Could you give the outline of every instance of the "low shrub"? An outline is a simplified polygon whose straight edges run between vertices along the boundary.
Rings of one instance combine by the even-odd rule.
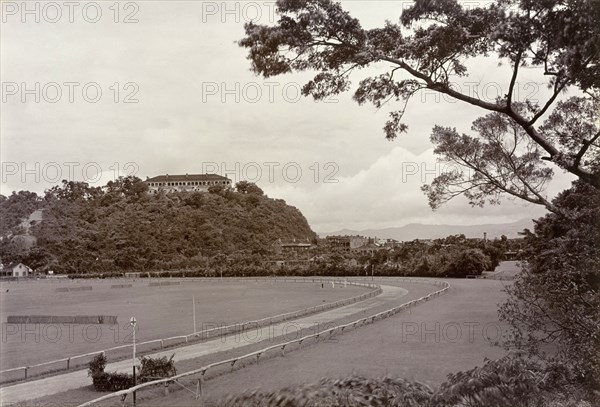
[[[92,376],[96,375],[100,373],[103,373],[107,362],[106,356],[102,353],[101,353],[97,355],[89,362],[88,367],[88,376]]]
[[[587,394],[584,388],[576,383],[567,367],[542,361],[535,361],[520,354],[511,354],[497,360],[486,360],[483,366],[448,375],[448,379],[431,398],[430,407],[456,407],[460,406],[481,407],[591,407],[599,400],[593,400],[594,395]]]
[[[420,383],[403,379],[385,377],[376,379],[354,376],[342,380],[324,379],[317,384],[289,387],[273,392],[247,392],[225,399],[215,404],[220,407],[242,406],[247,407],[309,407],[326,406],[339,407],[343,406],[352,407],[380,406],[393,407],[590,407],[598,405],[598,395],[588,394],[584,388],[577,384],[568,369],[563,366],[541,361],[534,361],[519,354],[512,354],[497,360],[486,360],[483,366],[448,375],[448,380],[435,391]]]
[[[141,366],[138,378],[140,383],[146,382],[163,378],[174,376],[176,375],[176,370],[174,360],[174,354],[169,358],[165,357],[157,358],[151,358],[145,356],[140,358]]]
[[[124,373],[119,373],[113,372],[109,373],[103,372],[92,376],[93,386],[96,391],[109,391],[113,392],[127,389],[133,386],[133,379],[132,375]]]
[[[359,376],[353,376],[346,379],[323,379],[319,384],[284,388],[284,389],[272,392],[247,392],[237,396],[230,397],[221,403],[216,405],[223,407],[243,406],[248,407],[266,407],[285,406],[304,407],[331,406],[364,407],[368,406],[407,407],[419,407],[427,405],[433,391],[425,385],[402,379],[394,379],[387,377],[371,379]]]
[[[96,391],[117,391],[127,389],[134,385],[133,376],[125,373],[105,372],[104,370],[106,366],[107,360],[104,354],[98,354],[88,363],[88,376],[92,377],[93,386]],[[140,358],[141,364],[141,368],[137,379],[137,383],[142,383],[167,377],[174,376],[176,373],[173,354],[170,358],[165,357],[155,358],[144,356]]]
[[[129,388],[133,386],[133,376],[123,373],[110,373],[104,372],[107,361],[105,354],[98,354],[88,363],[88,376],[92,377],[93,386],[96,391],[117,391]]]

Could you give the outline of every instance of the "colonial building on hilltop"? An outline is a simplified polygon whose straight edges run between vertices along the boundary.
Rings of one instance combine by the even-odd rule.
[[[166,174],[148,178],[144,181],[148,188],[149,193],[156,193],[160,191],[169,192],[206,192],[210,186],[221,186],[226,187],[231,186],[232,182],[229,178],[215,174],[196,174],[174,175]]]

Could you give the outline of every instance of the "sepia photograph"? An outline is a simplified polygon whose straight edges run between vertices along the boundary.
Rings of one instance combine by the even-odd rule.
[[[0,407],[596,407],[600,401],[600,0],[0,0]]]

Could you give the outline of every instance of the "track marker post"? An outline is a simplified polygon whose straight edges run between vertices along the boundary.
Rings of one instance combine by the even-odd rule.
[[[132,334],[133,342],[133,357],[132,361],[133,375],[133,385],[135,388],[136,384],[136,367],[135,363],[136,359],[136,337],[135,337],[137,321],[135,317],[131,317],[130,322],[131,327],[132,325],[133,331],[133,336]],[[133,406],[137,405],[136,404],[136,392],[134,391],[132,396],[133,398]]]

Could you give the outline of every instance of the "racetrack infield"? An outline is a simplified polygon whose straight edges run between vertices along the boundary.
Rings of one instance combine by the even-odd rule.
[[[149,280],[84,280],[57,282],[38,281],[0,284],[2,290],[0,312],[2,324],[2,343],[0,347],[0,370],[39,363],[131,343],[130,317],[135,316],[138,322],[137,342],[193,333],[193,316],[192,297],[196,298],[196,329],[226,325],[263,318],[356,296],[369,292],[368,288],[337,284],[334,289],[328,284],[296,282],[285,282],[281,280],[249,279],[200,280],[182,279],[180,285],[160,286],[149,286]],[[117,325],[19,324],[6,324],[7,315],[118,315]],[[57,292],[55,288],[93,286],[93,291]],[[111,285],[134,284],[129,288],[112,289]]]
[[[507,328],[498,322],[497,305],[505,300],[504,288],[511,281],[483,280],[449,280],[451,289],[445,294],[392,317],[336,336],[332,340],[304,346],[282,357],[275,356],[261,360],[259,365],[251,364],[241,369],[212,378],[205,382],[205,400],[208,405],[221,398],[247,390],[276,390],[286,386],[315,382],[322,377],[343,377],[353,373],[368,376],[392,375],[420,381],[434,386],[444,381],[448,373],[471,368],[482,364],[484,357],[497,358],[506,353],[495,345]],[[138,397],[138,405],[145,406],[171,405],[176,406],[198,405],[192,394],[171,384],[171,394],[164,398],[161,387]],[[272,344],[262,342],[231,352],[216,353],[205,357],[178,363],[178,372],[188,371],[213,362],[238,356]],[[63,393],[31,401],[35,403],[65,405],[76,405],[83,401],[102,395],[87,388]],[[408,288],[409,293],[396,302],[403,303],[440,288],[421,284],[398,283],[396,284]],[[390,304],[381,304],[376,308],[340,321],[344,323],[390,308]],[[375,279],[375,283],[394,284],[393,279]],[[101,403],[102,406],[119,404],[116,400],[112,403]]]

